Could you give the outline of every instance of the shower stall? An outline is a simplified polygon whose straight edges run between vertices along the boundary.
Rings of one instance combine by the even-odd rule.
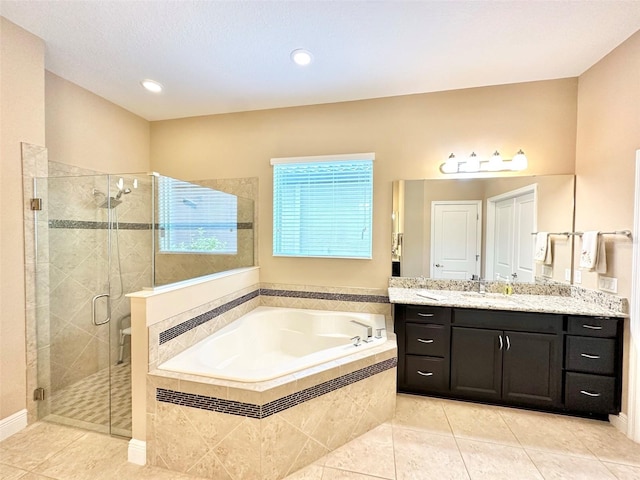
[[[38,400],[38,418],[129,438],[131,434],[130,307],[126,294],[208,274],[254,264],[254,201],[224,191],[224,181],[211,181],[218,189],[153,174],[96,175],[45,177],[34,179],[34,191],[36,263],[36,296],[37,388],[33,394]]]

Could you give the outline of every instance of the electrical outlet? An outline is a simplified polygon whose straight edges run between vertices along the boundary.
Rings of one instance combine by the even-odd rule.
[[[548,278],[552,278],[553,276],[553,269],[552,267],[547,265],[543,265],[542,268],[542,276]]]
[[[582,281],[581,276],[581,271],[579,270],[574,270],[574,283],[579,284],[581,284]]]
[[[571,281],[571,269],[567,268],[566,267],[564,276],[565,281]]]
[[[608,292],[613,293],[617,293],[617,278],[612,277],[608,277],[601,276],[599,279],[599,289]]]

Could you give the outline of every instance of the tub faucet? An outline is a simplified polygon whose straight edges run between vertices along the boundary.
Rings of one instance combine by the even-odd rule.
[[[358,346],[361,344],[361,337],[359,336],[355,336],[351,338],[351,340],[353,343],[353,345],[357,347]]]
[[[364,323],[355,320],[351,320],[350,322],[362,327],[366,329],[366,333],[362,338],[363,341],[368,343],[368,342],[372,341],[373,329],[372,327]]]

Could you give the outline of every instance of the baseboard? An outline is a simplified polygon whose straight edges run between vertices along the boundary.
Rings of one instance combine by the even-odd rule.
[[[626,435],[628,430],[628,418],[626,414],[622,413],[618,415],[609,415],[609,422],[617,429]]]
[[[9,437],[13,435],[23,429],[27,427],[27,411],[28,410],[24,409],[10,416],[0,420],[0,441],[4,440]]]
[[[141,440],[131,439],[128,446],[128,462],[139,465],[146,465],[146,442]]]

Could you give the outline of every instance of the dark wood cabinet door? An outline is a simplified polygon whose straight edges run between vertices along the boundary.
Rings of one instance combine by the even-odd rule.
[[[562,366],[561,337],[553,334],[546,334],[506,331],[502,334],[504,339],[503,358],[503,399],[510,403],[527,405],[552,407],[560,404],[561,398]]]
[[[502,338],[502,332],[497,330],[460,327],[452,327],[451,360],[451,392],[457,395],[478,399],[499,400],[502,394],[502,350],[499,345]]]

